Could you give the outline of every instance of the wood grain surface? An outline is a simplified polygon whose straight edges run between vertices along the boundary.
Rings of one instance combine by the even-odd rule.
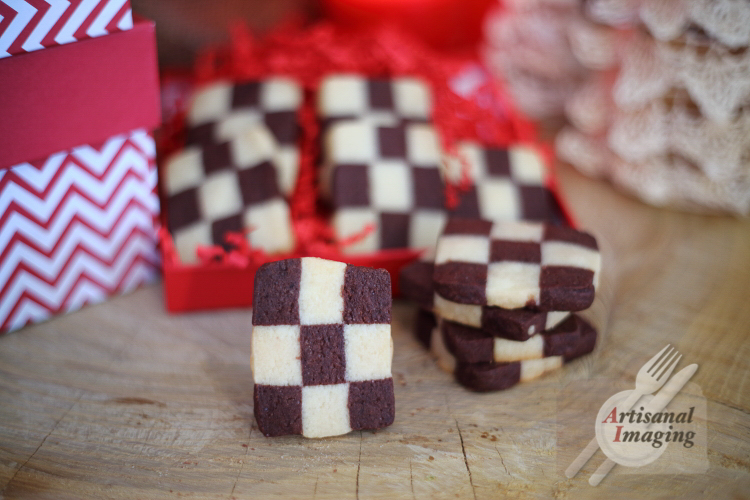
[[[595,353],[539,380],[494,394],[475,394],[462,389],[440,370],[411,336],[413,305],[398,301],[394,304],[394,375],[397,403],[396,423],[386,429],[312,441],[300,437],[264,438],[253,420],[250,364],[250,311],[240,310],[170,316],[165,312],[159,284],[0,338],[0,498],[145,498],[465,498],[750,498],[750,487],[750,221],[685,214],[648,207],[614,192],[610,187],[561,168],[561,184],[582,225],[597,234],[606,254],[605,284],[594,316],[604,333]],[[699,363],[694,381],[708,400],[707,448],[708,470],[698,474],[633,474],[618,465],[596,489],[586,480],[604,458],[600,451],[573,480],[561,473],[593,434],[593,424],[572,444],[557,419],[561,396],[594,380],[616,380],[632,387],[639,367],[669,341],[685,355],[681,364]]]

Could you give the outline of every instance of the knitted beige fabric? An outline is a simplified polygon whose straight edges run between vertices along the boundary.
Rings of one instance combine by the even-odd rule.
[[[571,47],[579,62],[592,70],[584,84],[566,100],[565,110],[571,125],[557,137],[558,156],[589,175],[601,176],[652,204],[698,211],[718,211],[746,215],[750,212],[750,34],[750,2],[731,0],[593,0],[586,3],[585,14],[568,25]]]
[[[585,69],[575,58],[568,42],[567,25],[578,16],[579,0],[505,0],[502,6],[490,12],[486,18],[484,30],[484,40],[481,51],[485,65],[492,74],[505,82],[520,108],[528,115],[537,118],[562,117],[565,99],[571,95],[580,84],[585,74]]]

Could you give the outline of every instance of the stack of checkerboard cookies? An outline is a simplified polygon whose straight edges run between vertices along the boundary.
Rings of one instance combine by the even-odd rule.
[[[599,279],[601,260],[596,240],[589,234],[564,225],[550,198],[529,181],[544,179],[526,152],[507,152],[464,145],[465,160],[473,185],[459,205],[457,214],[451,214],[437,242],[433,260],[422,260],[404,268],[400,276],[401,292],[420,306],[415,325],[416,336],[436,357],[440,367],[452,373],[460,384],[477,391],[504,390],[520,382],[533,379],[593,350],[598,333],[576,312],[587,309],[593,302]],[[492,175],[504,164],[505,176]]]

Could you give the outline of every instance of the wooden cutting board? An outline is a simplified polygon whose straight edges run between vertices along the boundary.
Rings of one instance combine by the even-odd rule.
[[[461,388],[437,367],[410,334],[415,307],[399,300],[394,306],[396,421],[389,429],[318,440],[289,437],[269,439],[259,434],[252,415],[252,378],[249,366],[251,311],[239,310],[171,316],[165,313],[159,284],[0,338],[0,498],[269,498],[540,498],[663,497],[748,498],[750,492],[750,221],[686,214],[652,208],[618,194],[608,186],[562,168],[561,184],[582,226],[596,233],[604,250],[606,267],[600,300],[593,314],[603,332],[595,353],[568,365],[561,371],[504,392],[477,395]],[[700,364],[692,386],[707,398],[706,471],[691,475],[635,474],[618,465],[596,489],[586,479],[604,458],[600,451],[575,479],[566,479],[561,472],[592,436],[596,406],[578,427],[557,423],[563,407],[597,381],[632,387],[638,368],[668,342],[684,354],[680,366]]]

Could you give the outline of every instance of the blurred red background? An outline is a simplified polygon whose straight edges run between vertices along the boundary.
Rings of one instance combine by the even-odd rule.
[[[229,26],[235,21],[244,21],[256,34],[262,34],[281,22],[291,18],[314,21],[326,16],[343,26],[354,29],[383,22],[394,24],[421,38],[437,48],[445,50],[471,50],[481,37],[481,20],[488,6],[497,0],[214,0],[210,2],[203,0],[131,0],[135,12],[156,21],[159,56],[161,66],[188,66],[201,47],[227,39]]]
[[[300,16],[314,20],[320,16],[319,2],[315,0],[214,0],[210,1],[202,0],[130,0],[135,12],[156,22],[159,59],[162,66],[188,66],[198,51],[206,45],[226,40],[228,36],[228,29],[232,22],[243,21],[259,34],[267,31],[280,22],[292,16]]]

